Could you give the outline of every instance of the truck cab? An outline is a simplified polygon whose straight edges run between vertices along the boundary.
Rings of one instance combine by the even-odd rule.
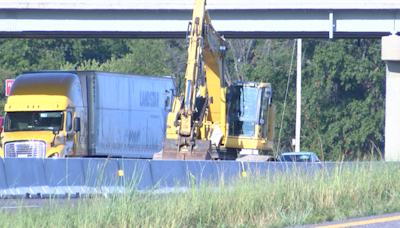
[[[27,73],[16,78],[13,85],[5,107],[5,117],[3,125],[3,131],[1,134],[0,153],[0,157],[34,157],[38,158],[61,157],[83,155],[86,142],[78,142],[81,139],[85,140],[86,137],[81,137],[81,124],[84,124],[84,108],[82,97],[80,81],[76,74],[68,73],[60,73],[56,74],[52,73]]]

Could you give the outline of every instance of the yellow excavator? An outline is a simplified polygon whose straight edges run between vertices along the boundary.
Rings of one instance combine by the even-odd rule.
[[[206,0],[195,0],[192,20],[189,24],[186,36],[188,40],[188,58],[185,76],[185,91],[174,99],[172,109],[167,118],[166,137],[163,141],[162,159],[199,160],[208,160],[213,159],[230,160],[235,159],[242,153],[273,149],[275,107],[272,103],[272,89],[270,83],[256,82],[233,82],[231,86],[226,86],[224,69],[226,50],[225,39],[213,28],[209,14],[206,8]]]

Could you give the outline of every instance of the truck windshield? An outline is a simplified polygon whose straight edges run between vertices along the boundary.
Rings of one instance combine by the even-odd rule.
[[[257,115],[257,107],[258,95],[259,91],[257,87],[253,87],[231,86],[230,91],[231,101],[229,111],[229,134],[235,136],[243,135],[244,136],[253,136],[254,134]]]
[[[13,131],[44,131],[63,130],[63,116],[64,116],[63,112],[57,111],[53,112],[10,112],[6,114],[6,118],[4,126],[4,131],[8,132]]]

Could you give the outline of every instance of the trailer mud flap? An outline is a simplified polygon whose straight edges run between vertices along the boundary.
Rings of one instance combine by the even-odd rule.
[[[178,140],[174,139],[170,139],[164,138],[163,145],[162,160],[177,160],[175,159],[182,160],[208,160],[212,159],[211,154],[212,149],[210,140],[196,140],[190,152],[190,146],[184,145],[178,145]]]

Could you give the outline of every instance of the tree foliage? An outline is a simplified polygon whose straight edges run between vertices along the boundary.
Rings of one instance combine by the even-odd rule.
[[[302,110],[303,118],[302,138],[303,144],[302,148],[315,151],[323,157],[326,152],[326,159],[332,160],[344,155],[350,159],[362,158],[372,152],[383,144],[384,92],[385,66],[380,57],[380,42],[376,40],[339,40],[334,42],[330,41],[311,41],[307,43],[311,48],[312,52],[306,54],[306,61],[304,65],[303,98],[303,106]]]
[[[384,90],[385,68],[384,62],[380,60],[380,40],[338,40],[334,41],[316,40],[305,40],[303,44],[302,81],[302,109],[301,150],[312,151],[316,153],[323,159],[331,160],[340,159],[361,159],[371,156],[374,152],[378,157],[383,145]],[[279,152],[283,150],[292,150],[291,141],[294,137],[296,103],[295,90],[296,61],[292,66],[293,50],[293,41],[267,40],[257,41],[257,46],[253,50],[253,57],[242,71],[249,81],[263,81],[272,83],[274,100],[277,107],[276,120],[276,132],[275,136]],[[287,87],[288,91],[285,110],[285,97]]]

